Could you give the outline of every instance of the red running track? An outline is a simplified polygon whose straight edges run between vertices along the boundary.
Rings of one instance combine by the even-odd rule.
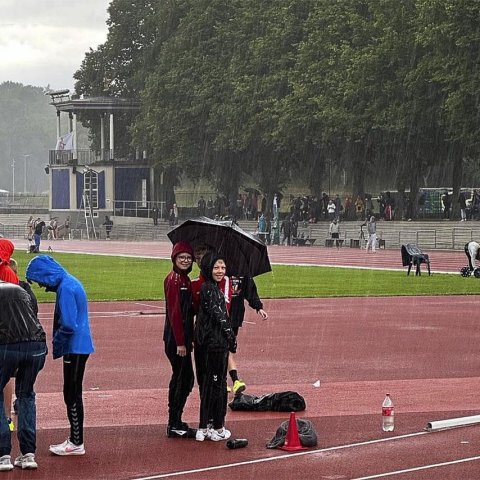
[[[329,266],[340,266],[362,268],[373,268],[399,270],[406,270],[402,266],[400,249],[377,250],[376,254],[368,253],[363,250],[344,247],[340,248],[281,246],[268,246],[268,253],[272,264],[322,265]],[[60,240],[53,242],[42,241],[42,248],[46,250],[50,246],[54,251],[65,252],[130,256],[137,256],[159,258],[170,258],[171,250],[171,244],[167,242],[142,242],[94,241],[81,240],[65,241]],[[457,272],[468,263],[463,251],[432,250],[427,252],[430,257],[432,272]],[[16,249],[22,249],[26,248],[25,240],[14,240]]]
[[[427,297],[278,300],[264,302],[271,318],[264,323],[250,310],[239,338],[239,368],[251,394],[260,394],[291,389],[304,395],[308,409],[297,416],[313,420],[319,435],[319,448],[293,454],[264,448],[278,426],[289,414],[228,412],[227,425],[236,437],[247,437],[250,443],[246,449],[230,451],[221,443],[166,439],[165,433],[166,403],[169,368],[162,349],[163,304],[153,302],[91,303],[92,323],[97,351],[88,364],[85,386],[87,456],[70,459],[48,456],[48,444],[62,441],[69,434],[62,398],[61,365],[49,359],[38,381],[38,472],[9,472],[9,478],[76,479],[185,478],[192,479],[257,478],[352,479],[383,478],[416,479],[478,479],[480,475],[480,426],[426,434],[423,429],[428,421],[477,414],[480,404],[477,393],[480,386],[479,329],[476,310],[480,296]],[[268,247],[272,263],[330,265],[364,268],[402,269],[399,250],[382,250],[373,255],[353,248],[331,249],[319,247]],[[53,251],[60,251],[169,258],[171,247],[169,243],[133,243],[97,241],[52,241]],[[455,272],[466,263],[463,252],[430,251],[433,271]],[[380,405],[387,390],[393,395],[397,412],[395,433],[387,435],[380,430]],[[194,390],[187,406],[185,419],[195,425],[198,411],[198,392]],[[41,305],[41,321],[51,331],[52,305]],[[320,388],[313,386],[319,379]]]
[[[36,473],[14,470],[7,478],[64,479],[123,479],[146,478],[215,479],[351,479],[383,478],[414,479],[478,479],[480,475],[480,426],[426,434],[423,429],[428,421],[475,414],[480,410],[480,376],[478,296],[439,297],[291,299],[264,302],[271,319],[262,322],[250,309],[239,337],[239,368],[249,392],[258,395],[275,391],[296,390],[306,399],[308,409],[297,416],[313,420],[319,436],[319,448],[293,454],[264,448],[280,423],[288,418],[288,414],[271,412],[259,413],[227,412],[227,424],[236,438],[245,437],[250,441],[248,448],[230,451],[221,443],[167,439],[165,433],[167,390],[170,369],[162,349],[163,306],[161,302],[91,303],[91,320],[97,351],[89,360],[85,382],[86,426],[86,456],[71,458],[52,457],[47,452],[48,444],[63,441],[68,433],[61,391],[61,364],[49,358],[37,384],[39,469]],[[397,414],[395,432],[386,434],[381,431],[380,407],[386,391],[393,395]],[[184,418],[195,425],[198,413],[198,393],[195,389],[189,399]],[[48,332],[51,328],[52,305],[42,305],[40,317]]]

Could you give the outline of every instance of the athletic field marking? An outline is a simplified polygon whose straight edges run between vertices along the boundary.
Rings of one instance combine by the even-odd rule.
[[[398,475],[411,472],[424,470],[452,465],[457,464],[480,460],[480,456],[476,456],[452,461],[428,465],[401,470],[383,473],[365,477],[360,477],[350,480],[369,480],[391,476]]]
[[[135,305],[146,306],[146,307],[159,308],[157,309],[163,308],[163,305],[157,305],[144,303],[138,302],[134,302]]]
[[[168,473],[145,477],[132,477],[138,480],[154,480],[158,479],[192,474],[242,466],[274,461],[287,459],[302,456],[323,453],[332,451],[341,450],[357,447],[409,438],[422,435],[428,434],[431,432],[421,431],[421,432],[374,440],[343,445],[316,450],[303,451],[301,452],[270,457],[234,463],[196,469]]]

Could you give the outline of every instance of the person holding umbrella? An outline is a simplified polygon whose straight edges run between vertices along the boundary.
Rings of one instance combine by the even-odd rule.
[[[167,430],[167,436],[171,438],[193,438],[197,430],[189,428],[188,424],[182,421],[182,415],[188,397],[193,388],[194,382],[194,375],[191,355],[193,344],[193,315],[191,282],[188,276],[192,269],[193,257],[193,250],[189,243],[180,241],[173,246],[171,257],[173,268],[164,281],[164,287],[166,311],[163,339],[165,344],[165,353],[171,365],[172,373],[169,385],[168,404],[169,416]]]
[[[224,259],[231,277],[223,277],[219,284],[219,288],[223,292],[227,307],[230,311],[232,324],[235,333],[242,324],[245,312],[244,302],[245,298],[251,307],[257,310],[263,319],[269,318],[259,298],[253,277],[271,271],[266,245],[256,237],[244,231],[234,222],[221,222],[208,219],[188,219],[167,234],[173,244],[181,240],[188,240],[195,249],[195,258],[200,267],[202,257],[206,251],[216,251]],[[239,394],[245,390],[245,383],[239,380],[235,363],[231,360],[229,371],[234,385],[234,393]],[[198,306],[201,287],[204,280],[200,276],[198,281],[194,281],[192,285],[194,304]],[[201,371],[199,376],[197,365],[197,382],[201,385]],[[195,360],[200,353],[196,345],[195,352]],[[232,292],[233,282],[236,284],[234,293]],[[234,302],[238,303],[236,307],[232,306]]]
[[[228,354],[236,352],[236,339],[231,326],[227,310],[224,294],[219,287],[226,274],[226,264],[223,258],[215,252],[207,252],[201,260],[201,272],[205,280],[200,289],[200,300],[199,309],[195,326],[195,349],[204,352],[201,358],[197,357],[201,363],[196,370],[201,372],[200,391],[200,415],[199,428],[196,433],[196,441],[202,441],[209,439],[215,441],[227,440],[231,436],[231,432],[225,428],[224,423],[226,412],[227,399],[226,380]],[[210,423],[213,428],[208,428]]]
[[[263,309],[263,305],[258,295],[256,285],[252,276],[226,276],[217,284],[224,296],[233,331],[237,339],[240,326],[242,326],[245,314],[245,306],[244,301],[246,300],[251,308],[256,310],[264,321],[268,318],[267,312]],[[236,362],[236,354],[230,353],[228,357],[228,372],[232,382],[232,386],[231,391],[236,395],[240,395],[246,388],[245,382],[238,377]],[[198,279],[192,280],[192,295],[195,314],[199,312],[200,296],[201,287],[205,281],[201,270]],[[211,250],[204,245],[195,248],[195,260],[200,269],[202,259]],[[196,364],[201,364],[201,357],[202,353],[199,349],[195,349],[195,354]],[[197,370],[197,381],[201,386],[202,380],[202,372]]]

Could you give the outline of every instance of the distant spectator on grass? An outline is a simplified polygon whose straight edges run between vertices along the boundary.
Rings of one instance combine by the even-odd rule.
[[[113,226],[113,222],[110,218],[109,216],[105,216],[105,220],[103,224],[103,226],[105,226],[106,235],[106,239],[109,240],[111,239],[110,236]]]
[[[290,246],[291,242],[292,226],[290,217],[287,216],[282,222],[281,225],[280,229],[280,233],[283,234],[282,239],[282,245],[286,245]]]
[[[364,219],[365,211],[365,207],[363,199],[358,195],[355,202],[355,211],[357,220],[362,220]]]
[[[50,221],[48,227],[47,226],[48,232],[47,240],[56,240],[58,235],[58,224],[57,217],[53,217]]]
[[[34,223],[34,232],[33,236],[34,242],[34,246],[33,253],[39,253],[40,251],[41,237],[43,233],[43,230],[46,224],[45,223],[39,216],[36,221]]]
[[[367,228],[368,237],[366,247],[366,251],[368,254],[369,247],[373,253],[377,252],[376,251],[377,237],[376,230],[376,221],[374,216],[371,216],[369,220],[365,222],[362,226],[366,226]]]
[[[261,241],[265,243],[266,242],[267,230],[267,222],[265,217],[263,213],[259,216],[258,223],[258,236]]]
[[[28,242],[33,240],[34,228],[34,217],[32,216],[30,216],[27,222],[26,227],[26,234]]]
[[[329,228],[329,232],[331,239],[335,239],[336,243],[336,247],[339,248],[339,238],[340,234],[339,227],[339,223],[338,221],[335,217],[330,224]]]
[[[63,238],[71,239],[71,236],[70,231],[71,233],[70,226],[70,217],[67,217],[65,220],[63,227],[64,227],[64,231]]]
[[[443,219],[446,220],[450,220],[451,199],[451,197],[448,192],[449,191],[445,191],[441,198],[442,203],[443,207]]]
[[[327,213],[328,219],[331,223],[333,220],[336,216],[336,206],[333,200],[331,198],[328,202],[327,207]]]
[[[206,214],[206,202],[202,195],[200,198],[197,203],[197,207],[198,215],[201,216],[205,216]]]
[[[467,220],[466,209],[467,209],[466,196],[465,192],[460,192],[458,200],[459,205],[460,209],[461,219],[462,222]]]

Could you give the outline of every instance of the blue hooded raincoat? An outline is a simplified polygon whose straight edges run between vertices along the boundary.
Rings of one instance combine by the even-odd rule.
[[[70,274],[56,261],[52,257],[45,255],[39,255],[30,261],[26,270],[26,277],[28,281],[38,283],[46,287],[48,291],[56,291],[56,299],[53,329],[53,359],[69,354],[90,354],[94,352],[93,342],[89,323],[88,304],[86,293],[80,281]]]

